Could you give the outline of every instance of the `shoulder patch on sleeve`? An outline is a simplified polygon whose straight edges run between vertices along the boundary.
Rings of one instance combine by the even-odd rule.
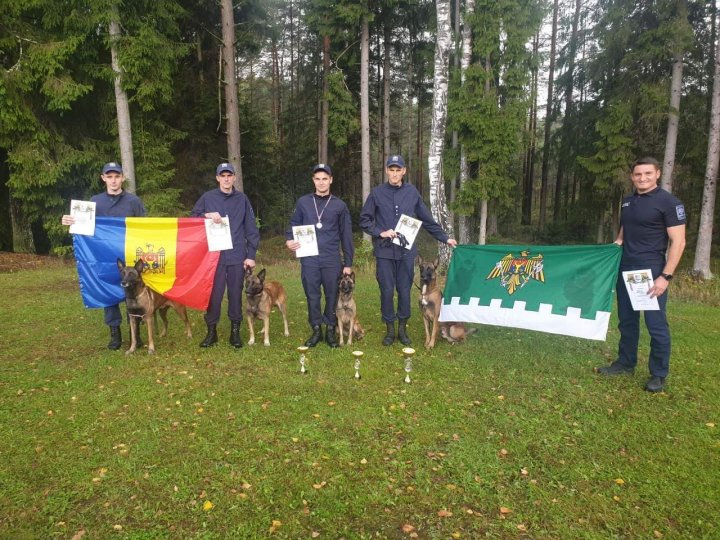
[[[684,220],[686,219],[686,215],[683,203],[675,206],[676,215],[678,220]]]

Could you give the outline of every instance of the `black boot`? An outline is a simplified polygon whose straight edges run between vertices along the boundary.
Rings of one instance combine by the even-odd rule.
[[[394,322],[390,322],[386,323],[387,329],[386,334],[383,339],[382,344],[386,346],[392,345],[395,339],[395,331]]]
[[[310,347],[314,347],[323,339],[321,327],[317,325],[313,327],[313,332],[311,336],[305,341],[305,346]]]
[[[121,331],[119,326],[110,326],[110,340],[107,346],[108,349],[112,350],[116,350],[120,349],[122,340],[121,335]]]
[[[240,336],[240,322],[231,322],[231,332],[229,342],[233,347],[238,348],[242,348],[242,342]]]
[[[406,331],[407,319],[403,320],[399,320],[398,331],[398,338],[401,343],[407,346],[412,344],[411,340],[408,336]]]
[[[207,348],[216,344],[218,340],[218,338],[215,324],[209,325],[208,323],[207,328],[207,334],[203,341],[199,344],[201,348]]]
[[[331,348],[337,348],[339,345],[336,335],[336,330],[335,326],[327,325],[326,328],[326,341],[327,345]]]

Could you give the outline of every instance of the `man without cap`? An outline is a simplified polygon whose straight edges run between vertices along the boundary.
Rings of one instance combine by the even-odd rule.
[[[398,236],[394,228],[403,214],[421,221],[426,230],[438,241],[454,247],[458,244],[455,239],[450,238],[432,216],[417,190],[412,184],[402,183],[406,170],[403,158],[399,155],[391,155],[386,162],[386,173],[389,181],[374,188],[366,200],[360,215],[360,228],[372,237],[376,262],[376,278],[380,287],[382,320],[386,323],[387,330],[383,340],[384,345],[391,345],[396,338],[394,320],[399,320],[397,336],[403,345],[410,345],[411,341],[407,334],[406,325],[410,315],[410,295],[418,246],[414,244],[410,250],[392,243],[392,239]],[[394,299],[395,289],[398,297],[397,312],[394,307]]]
[[[305,346],[314,347],[323,339],[321,324],[326,326],[325,336],[326,342],[331,348],[336,348],[338,344],[336,334],[336,306],[340,274],[351,274],[354,252],[350,213],[345,203],[329,192],[333,181],[331,166],[321,163],[314,167],[312,179],[316,190],[299,198],[290,221],[290,227],[286,232],[286,246],[293,251],[297,251],[302,245],[293,239],[292,226],[314,225],[318,247],[318,255],[314,256],[301,257],[301,278],[308,305],[308,320],[313,333],[305,342]],[[321,286],[325,296],[325,310],[321,312]],[[342,259],[340,254],[342,248]]]
[[[617,358],[611,365],[598,368],[598,373],[609,376],[633,373],[637,362],[639,334],[639,311],[634,311],[622,275],[623,271],[651,269],[654,285],[648,292],[649,296],[657,298],[660,309],[644,311],[645,322],[651,338],[649,362],[650,379],[646,383],[645,389],[650,392],[662,392],[668,374],[671,349],[671,339],[666,315],[667,291],[685,247],[686,216],[684,206],[676,197],[658,186],[661,173],[659,162],[653,158],[641,158],[631,165],[631,178],[635,191],[623,200],[621,210],[621,226],[615,242],[624,247],[616,289],[618,308],[620,339]]]
[[[233,249],[221,251],[215,274],[211,295],[205,318],[208,333],[200,345],[203,349],[218,343],[217,324],[220,318],[222,300],[227,287],[228,309],[228,316],[231,322],[230,344],[236,348],[241,348],[240,326],[243,319],[242,310],[242,293],[245,270],[255,268],[255,258],[260,238],[253,210],[246,195],[234,188],[235,170],[231,163],[222,163],[216,167],[216,179],[219,188],[204,193],[195,204],[191,212],[192,216],[210,218],[215,223],[220,223],[225,216],[229,220]]]
[[[91,201],[96,203],[96,216],[107,217],[142,217],[146,216],[146,210],[142,202],[137,196],[122,189],[122,185],[125,179],[121,165],[116,162],[109,162],[104,165],[101,172],[101,178],[107,187],[105,191],[92,197]],[[118,304],[104,308],[104,322],[110,329],[110,340],[106,348],[112,350],[120,349],[122,340],[120,327],[122,320],[120,306]],[[63,215],[61,221],[63,225],[71,225],[76,221],[73,215]],[[138,346],[142,346],[142,342],[138,342]]]

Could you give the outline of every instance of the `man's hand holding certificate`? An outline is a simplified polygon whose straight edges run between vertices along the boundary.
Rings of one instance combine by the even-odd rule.
[[[411,249],[422,225],[422,221],[402,214],[399,219],[397,224],[394,230],[397,236],[392,239],[393,243],[409,250]]]
[[[650,269],[623,271],[622,275],[634,311],[654,311],[659,310],[659,306],[657,298],[649,295],[649,291],[653,287],[654,283],[653,277]]]

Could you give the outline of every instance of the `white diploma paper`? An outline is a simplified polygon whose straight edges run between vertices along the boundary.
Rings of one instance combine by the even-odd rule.
[[[71,204],[70,215],[75,218],[74,224],[70,225],[69,232],[75,234],[94,236],[95,226],[96,203],[91,201],[71,200]]]
[[[227,216],[221,218],[221,223],[214,223],[212,219],[205,219],[205,223],[206,235],[208,243],[208,250],[212,252],[216,251],[231,250],[233,247],[229,222],[229,218]]]
[[[319,254],[316,231],[314,225],[304,225],[300,226],[292,226],[293,239],[301,244],[299,249],[295,251],[296,257],[299,258],[310,256],[315,256]]]
[[[654,282],[650,268],[641,270],[623,271],[622,275],[634,311],[644,311],[659,310],[659,305],[656,297],[652,297],[648,296],[649,289],[653,287]]]
[[[395,228],[395,232],[403,235],[406,239],[408,244],[403,247],[409,250],[411,249],[422,225],[422,221],[408,216],[402,213]],[[398,238],[393,238],[392,242],[397,245],[403,246]]]

